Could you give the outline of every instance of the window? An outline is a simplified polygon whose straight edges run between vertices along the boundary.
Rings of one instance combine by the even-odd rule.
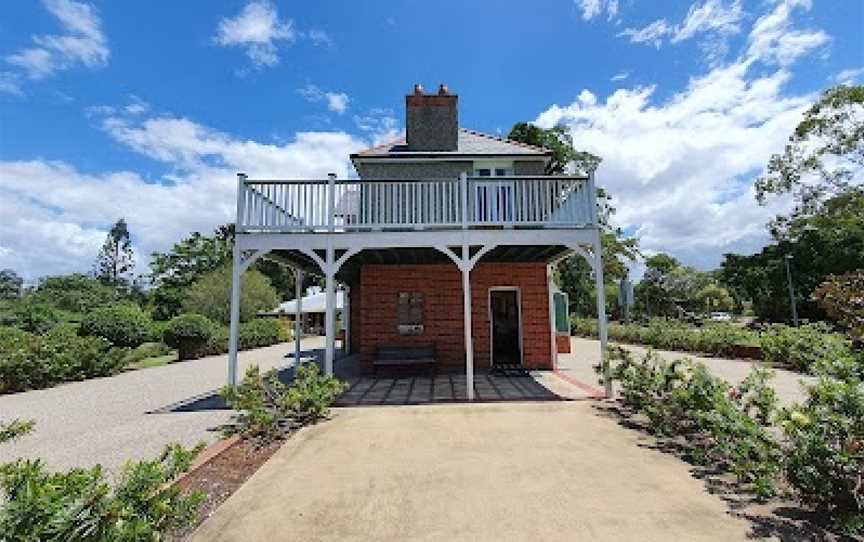
[[[423,333],[423,327],[424,297],[422,293],[399,292],[398,297],[398,329],[400,334],[405,335],[418,335]]]
[[[487,168],[483,168],[476,170],[477,177],[478,176],[483,177],[487,177],[491,176],[491,170]]]
[[[495,176],[506,176],[507,174],[507,170],[504,168],[495,168]]]

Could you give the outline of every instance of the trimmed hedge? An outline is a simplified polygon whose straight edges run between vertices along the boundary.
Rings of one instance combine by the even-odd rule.
[[[100,337],[110,341],[114,346],[133,348],[152,339],[152,322],[149,315],[136,306],[124,305],[115,305],[96,309],[85,315],[81,323],[79,334]]]
[[[291,334],[280,320],[268,318],[261,318],[239,324],[238,350],[245,350],[273,345],[291,340]],[[180,356],[181,360],[192,359],[209,355],[217,355],[227,353],[229,349],[229,339],[230,335],[228,327],[219,325],[200,315],[180,315],[171,321],[166,329],[171,329],[171,322],[189,316],[194,316],[196,321],[203,325],[200,319],[204,318],[209,325],[209,333],[203,343],[199,341],[195,346],[191,346],[187,357]],[[173,343],[169,341],[166,334],[166,344],[179,348]]]
[[[177,349],[179,361],[193,359],[206,354],[208,342],[214,334],[214,323],[204,316],[196,314],[184,314],[175,317],[169,322],[164,331],[163,339],[166,344]]]
[[[728,323],[714,323],[699,327],[688,326],[674,320],[660,319],[653,319],[647,325],[610,323],[608,331],[610,340],[628,343],[641,344],[662,349],[705,353],[721,356],[731,356],[737,345],[754,343],[759,339],[755,333]],[[573,318],[571,322],[574,334],[579,336],[596,337],[598,333],[596,319]]]
[[[109,342],[99,337],[80,337],[72,325],[60,325],[41,336],[10,328],[0,328],[0,394],[49,387],[62,382],[110,375],[119,372],[124,365],[125,349],[112,348]]]
[[[609,323],[609,339],[618,342],[644,345],[660,349],[702,353],[728,357],[733,356],[736,346],[747,344],[760,346],[765,362],[789,366],[799,371],[814,374],[825,374],[843,378],[862,375],[864,371],[864,360],[852,349],[851,342],[842,335],[831,331],[830,327],[824,323],[806,324],[796,327],[776,323],[769,326],[760,334],[730,324],[714,323],[699,327],[690,326],[674,320],[654,319],[645,325]],[[572,318],[573,333],[578,336],[597,337],[597,319]]]

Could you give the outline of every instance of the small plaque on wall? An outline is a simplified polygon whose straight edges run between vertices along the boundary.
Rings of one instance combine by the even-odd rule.
[[[398,320],[397,324],[398,330],[401,335],[419,335],[423,333],[424,329],[424,297],[422,293],[416,293],[402,292],[398,294]]]

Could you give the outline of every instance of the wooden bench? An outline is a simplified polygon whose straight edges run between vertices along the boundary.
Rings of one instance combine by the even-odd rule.
[[[387,367],[424,366],[429,368],[434,373],[438,362],[434,343],[429,345],[407,346],[391,346],[379,345],[376,349],[376,353],[373,362],[373,371],[377,374],[378,368]]]

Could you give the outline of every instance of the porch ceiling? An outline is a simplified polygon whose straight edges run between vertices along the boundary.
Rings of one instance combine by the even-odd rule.
[[[365,264],[395,265],[402,264],[428,264],[453,263],[448,257],[433,248],[412,248],[368,249],[363,250],[346,261],[337,275],[337,279],[343,282],[351,283],[359,274],[360,267]],[[480,262],[549,262],[568,250],[564,245],[517,245],[515,246],[497,246],[481,258]],[[315,262],[302,252],[291,250],[274,250],[268,257],[288,264],[298,266],[310,273],[320,274],[320,270]],[[319,256],[324,257],[323,250]],[[341,251],[336,251],[338,256]]]

